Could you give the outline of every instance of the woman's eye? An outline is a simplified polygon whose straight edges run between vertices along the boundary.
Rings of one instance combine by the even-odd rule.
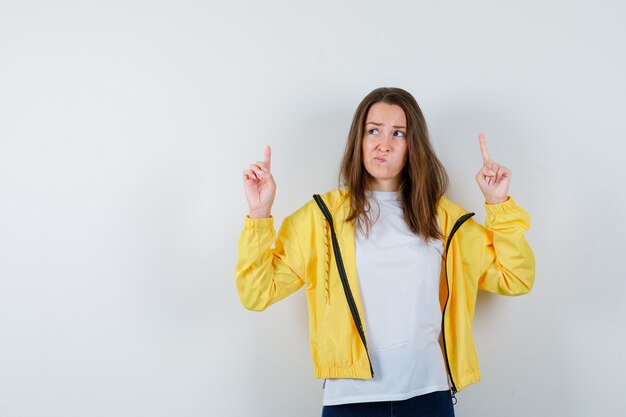
[[[400,137],[404,137],[405,135],[403,131],[399,131],[399,130],[394,132],[394,136]]]
[[[369,130],[369,134],[375,135],[373,134],[378,134],[379,130],[378,132],[378,129],[374,128]]]

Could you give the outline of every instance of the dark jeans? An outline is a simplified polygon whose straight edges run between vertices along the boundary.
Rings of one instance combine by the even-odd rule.
[[[346,404],[331,406],[323,406],[322,413],[322,417],[434,417],[454,417],[454,412],[451,393],[450,391],[437,391],[401,401],[394,401],[372,402]]]

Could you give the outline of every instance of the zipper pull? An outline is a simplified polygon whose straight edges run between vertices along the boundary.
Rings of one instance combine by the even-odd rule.
[[[456,395],[457,391],[455,389],[451,389],[451,394],[453,407],[454,406],[456,405],[458,401],[456,397]]]

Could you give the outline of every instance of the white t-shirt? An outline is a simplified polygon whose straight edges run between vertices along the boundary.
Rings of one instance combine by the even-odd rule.
[[[373,224],[368,238],[355,229],[357,275],[363,307],[364,322],[369,353],[374,373],[373,380],[345,379],[326,379],[325,384],[323,405],[334,405],[359,402],[388,401],[397,401],[436,391],[449,390],[449,385],[442,352],[439,342],[441,326],[441,308],[439,302],[439,286],[443,248],[441,240],[424,241],[422,237],[414,234],[404,220],[398,192],[372,192],[370,199]]]

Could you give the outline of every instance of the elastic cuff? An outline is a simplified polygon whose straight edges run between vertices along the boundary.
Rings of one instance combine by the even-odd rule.
[[[268,218],[252,218],[246,215],[244,219],[244,226],[245,230],[256,231],[264,231],[272,228],[274,219],[272,215]]]
[[[516,209],[517,205],[516,204],[511,196],[507,196],[507,200],[504,202],[496,204],[489,204],[486,202],[484,202],[484,206],[487,212],[487,214],[502,213],[510,212]]]

